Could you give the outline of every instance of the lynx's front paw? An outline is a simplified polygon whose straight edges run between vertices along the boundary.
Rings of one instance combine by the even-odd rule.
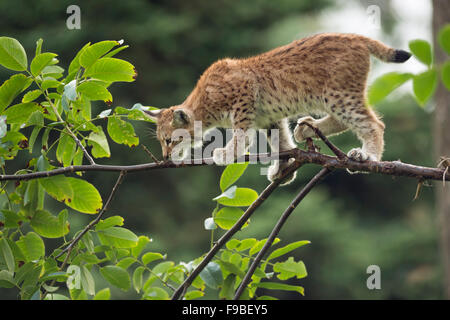
[[[234,162],[234,158],[232,156],[228,156],[227,158],[227,150],[224,148],[218,148],[213,151],[213,160],[216,165],[220,166],[224,166]]]
[[[275,163],[268,168],[268,180],[272,182],[277,179],[281,177],[283,172],[294,160],[295,159],[291,159],[288,161],[275,161]],[[281,184],[280,183],[281,186],[289,184],[296,178],[296,172],[291,173],[293,174],[286,176]]]
[[[314,131],[308,126],[303,123],[308,123],[314,126],[316,121],[315,119],[310,116],[309,116],[298,119],[297,124],[294,130],[294,136],[295,140],[299,143],[302,142],[308,138],[311,138],[315,136],[315,135]]]
[[[376,156],[369,154],[364,151],[360,148],[354,148],[349,151],[347,155],[350,159],[361,162],[369,160],[370,161],[377,161]]]

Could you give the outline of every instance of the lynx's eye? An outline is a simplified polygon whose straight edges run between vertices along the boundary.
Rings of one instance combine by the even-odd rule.
[[[165,141],[166,145],[169,145],[171,143],[171,139],[166,139]]]

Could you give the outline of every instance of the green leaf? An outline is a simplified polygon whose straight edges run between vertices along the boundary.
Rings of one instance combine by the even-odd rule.
[[[68,177],[69,182],[72,188],[74,196],[73,195],[72,201],[67,201],[66,205],[73,209],[83,213],[87,213],[92,214],[98,213],[101,209],[103,205],[101,197],[97,189],[93,185],[86,181],[72,177]]]
[[[204,269],[200,272],[199,277],[204,281],[207,286],[213,289],[216,289],[222,284],[223,280],[222,272],[219,265],[217,263],[213,262],[209,262]]]
[[[32,79],[29,78],[22,74],[17,74],[12,76],[1,85],[0,90],[0,113],[8,106],[11,104],[15,97],[31,85]]]
[[[16,39],[8,37],[0,37],[0,64],[9,69],[16,71],[25,71],[28,65],[26,52],[20,43]]]
[[[14,273],[15,269],[15,261],[13,253],[6,239],[2,238],[1,240],[0,238],[0,253],[3,257],[3,259],[6,263],[9,272]]]
[[[112,58],[102,58],[98,60],[88,68],[86,69],[85,73],[85,77],[90,77],[101,80],[109,82],[123,81],[127,82],[131,82],[135,80],[137,74],[133,65],[126,61],[120,59]]]
[[[144,296],[145,299],[154,300],[167,300],[169,299],[169,295],[168,294],[164,289],[157,287],[151,287],[147,289]]]
[[[90,271],[83,264],[80,269],[81,283],[83,290],[89,295],[95,295],[95,282],[93,277]]]
[[[226,206],[248,206],[252,204],[258,197],[258,196],[257,192],[252,189],[248,188],[237,188],[235,194],[234,198],[221,197],[216,201],[219,203]]]
[[[4,113],[4,116],[5,114],[7,118],[6,120],[8,124],[26,124],[33,113],[40,110],[40,107],[34,102],[29,102],[27,103],[22,103],[14,105],[8,108]]]
[[[92,45],[88,47],[81,53],[79,57],[79,61],[80,65],[87,69],[93,64],[101,57],[108,52],[115,46],[119,45],[119,41],[102,41]]]
[[[220,179],[220,188],[222,192],[229,188],[230,186],[240,178],[245,171],[249,163],[234,163],[229,165],[228,165],[223,172]]]
[[[4,209],[0,211],[3,214],[4,218],[4,227],[7,228],[15,228],[19,227],[22,223],[22,219],[24,219],[16,213],[16,212]]]
[[[105,288],[101,290],[97,292],[98,293],[94,296],[93,300],[110,300],[110,296],[111,296],[109,288]]]
[[[113,246],[117,248],[131,248],[137,246],[138,237],[131,231],[127,229],[120,227],[111,227],[106,229],[98,231],[98,235],[103,244],[108,244]]]
[[[294,291],[298,292],[302,295],[304,295],[304,288],[300,286],[295,286],[282,283],[274,282],[262,282],[254,284],[256,287],[274,290]]]
[[[42,90],[46,90],[50,88],[57,88],[61,83],[57,80],[53,78],[49,77],[47,78],[46,78],[42,81],[41,86]]]
[[[409,42],[409,47],[411,51],[417,59],[428,66],[432,65],[433,55],[431,46],[428,41],[418,39],[417,40],[413,40]]]
[[[104,57],[111,57],[115,55],[123,50],[128,48],[129,46],[130,45],[125,45],[123,46],[122,46],[113,50],[105,55]]]
[[[144,265],[146,265],[154,261],[162,259],[165,259],[165,255],[164,257],[161,253],[147,252],[149,253],[145,253],[142,257],[142,261]]]
[[[36,45],[35,56],[36,56],[40,54],[41,54],[42,47],[43,41],[43,40],[44,39],[40,38],[36,41]]]
[[[440,31],[438,35],[438,41],[443,50],[449,55],[450,55],[450,24],[446,24]]]
[[[199,298],[204,296],[204,292],[199,290],[193,290],[188,292],[184,295],[184,299],[187,300],[191,300]]]
[[[133,256],[137,258],[141,253],[144,249],[146,245],[150,242],[150,239],[148,237],[144,236],[139,236],[137,245],[135,247],[131,248],[131,252]]]
[[[71,165],[74,156],[76,151],[76,143],[73,138],[69,134],[65,132],[61,132],[60,137],[56,151],[56,159],[66,167]]]
[[[231,274],[226,277],[226,278],[223,283],[222,287],[219,293],[219,298],[222,299],[232,300],[234,296],[234,288],[236,280],[236,275],[232,274]]]
[[[6,288],[12,288],[15,286],[15,282],[13,277],[13,273],[9,271],[5,270],[1,270],[0,273],[0,289],[1,287]]]
[[[53,65],[48,65],[50,66],[46,66],[41,72],[41,73],[43,76],[44,77],[52,77],[56,79],[61,78],[64,71],[65,70],[61,67]]]
[[[174,262],[170,261],[166,261],[164,262],[159,263],[152,269],[152,273],[156,274],[158,276],[162,276],[163,274],[168,272],[168,270],[174,266]]]
[[[27,262],[37,260],[41,257],[45,255],[45,248],[44,243],[41,237],[37,234],[33,232],[28,232],[26,236],[21,236],[19,240],[16,243],[20,249],[24,256]]]
[[[82,49],[80,49],[74,58],[71,62],[69,66],[68,73],[71,74],[75,73],[80,67],[79,56],[90,46],[90,42],[86,44],[85,44]]]
[[[89,99],[93,101],[98,100],[102,100],[108,103],[108,104],[112,103],[113,98],[111,94],[106,87],[98,82],[92,81],[88,81],[82,83],[78,86],[77,91],[82,94]]]
[[[46,192],[52,197],[59,201],[64,202],[70,202],[74,196],[74,193],[70,182],[68,178],[62,175],[57,175],[55,176],[46,178],[42,178],[38,180],[43,187]]]
[[[443,83],[447,89],[448,90],[450,91],[450,61],[446,61],[442,67],[441,72],[441,78]]]
[[[413,90],[416,99],[420,106],[424,106],[434,93],[436,89],[438,80],[437,77],[437,73],[435,69],[431,69],[429,70],[414,76],[413,81]]]
[[[117,142],[116,143],[128,145],[129,147],[133,147],[139,145],[139,139],[136,135],[133,126],[128,122],[124,121],[119,118],[114,116],[109,118],[108,119],[107,131],[113,141]]]
[[[133,282],[133,286],[137,293],[139,293],[142,288],[143,284],[143,274],[145,270],[145,268],[141,266],[140,266],[136,268],[133,274],[132,280]]]
[[[232,263],[227,261],[220,260],[218,263],[222,266],[222,269],[238,276],[242,278],[246,275],[245,274],[244,271],[240,269],[238,265]]]
[[[230,250],[237,248],[240,244],[240,240],[236,239],[232,239],[230,240],[226,243],[226,247]],[[255,240],[256,242],[256,239]]]
[[[28,92],[24,95],[22,99],[22,103],[26,103],[31,102],[38,98],[42,93],[40,90],[36,89]]]
[[[47,53],[43,53],[36,55],[36,56],[32,61],[30,65],[30,70],[33,76],[38,76],[46,66],[48,66],[57,55],[57,54],[46,52]]]
[[[266,243],[267,239],[267,238],[256,242],[251,248],[249,252],[249,255],[253,255],[261,250],[265,243]],[[275,239],[271,245],[272,246],[279,242],[280,240],[279,238],[275,238]]]
[[[88,138],[89,145],[93,146],[92,147],[92,154],[95,158],[110,157],[110,154],[111,155],[109,146],[105,133],[104,134],[103,129],[101,126],[97,126],[98,132],[91,132]]]
[[[100,268],[100,272],[102,275],[108,282],[124,291],[126,291],[130,289],[131,283],[130,277],[127,271],[119,267],[110,265]]]
[[[126,257],[122,259],[116,264],[116,265],[126,270],[133,264],[137,262],[137,259],[133,257]]]
[[[116,216],[111,216],[104,220],[100,220],[95,227],[96,231],[104,230],[105,229],[116,226],[122,226],[124,221],[124,219],[120,216]]]
[[[43,237],[50,238],[57,238],[62,237],[69,232],[69,223],[65,219],[61,219],[58,217],[53,216],[50,212],[43,210],[37,210],[31,220],[30,224],[34,231]],[[64,213],[61,211],[60,215]]]
[[[240,218],[243,214],[244,212],[242,209],[238,208],[229,207],[225,207],[220,210],[217,213],[214,218],[214,220],[221,229],[227,230],[231,228]],[[248,220],[243,226],[242,228],[244,228],[248,226]]]
[[[235,248],[238,252],[244,251],[251,248],[256,245],[259,241],[258,241],[254,238],[249,238],[241,240],[239,246]]]
[[[275,272],[279,272],[280,273],[276,276],[281,280],[286,280],[291,278],[295,276],[298,279],[306,277],[307,275],[306,267],[302,261],[296,262],[295,262],[293,257],[289,257],[285,262],[278,262],[274,264],[273,269]]]
[[[281,248],[275,250],[271,253],[267,259],[267,261],[271,260],[286,254],[302,246],[310,243],[310,241],[304,240],[303,241],[299,241],[291,243]]]
[[[387,95],[413,77],[413,75],[409,73],[390,72],[383,75],[379,77],[374,81],[370,87],[368,92],[368,96],[369,104],[373,105],[379,102],[384,99]]]

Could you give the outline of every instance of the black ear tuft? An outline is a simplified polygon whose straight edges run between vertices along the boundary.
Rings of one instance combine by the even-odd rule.
[[[393,56],[392,62],[401,63],[406,61],[411,57],[411,53],[408,52],[403,50],[396,50],[395,53],[394,58]]]

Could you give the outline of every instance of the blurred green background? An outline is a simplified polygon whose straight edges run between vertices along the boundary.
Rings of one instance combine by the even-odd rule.
[[[365,32],[395,47],[402,47],[410,40],[431,33],[427,13],[431,6],[427,0],[410,1],[404,10],[420,11],[422,5],[424,23],[418,27],[424,34],[404,33],[405,26],[417,23],[416,15],[398,11],[400,1],[379,1],[381,29],[371,29],[366,10],[374,1],[300,0],[262,0],[240,1],[227,0],[153,1],[136,0],[116,1],[14,0],[1,0],[0,5],[0,35],[18,38],[31,56],[38,38],[44,38],[44,51],[58,52],[62,67],[66,67],[79,49],[87,42],[124,39],[130,47],[118,56],[135,64],[139,74],[136,82],[114,85],[111,89],[114,99],[113,106],[131,107],[134,103],[162,107],[178,104],[189,94],[203,70],[219,58],[251,56],[313,33],[330,31]],[[311,244],[295,251],[296,259],[304,260],[309,274],[307,278],[293,281],[305,287],[306,299],[430,299],[443,298],[443,275],[439,253],[437,223],[433,205],[433,188],[423,188],[418,200],[413,201],[416,188],[416,180],[375,175],[350,175],[345,172],[334,172],[302,202],[280,234],[283,243],[309,239]],[[153,249],[168,253],[168,259],[175,261],[188,261],[199,256],[210,248],[210,233],[203,228],[203,220],[209,216],[214,208],[213,197],[220,193],[218,183],[223,167],[203,167],[155,171],[128,175],[107,214],[119,214],[125,218],[125,226],[139,235],[146,235],[153,239]],[[430,106],[421,109],[405,90],[398,92],[376,107],[386,123],[386,151],[383,159],[433,166]],[[266,238],[275,222],[305,181],[320,168],[313,166],[304,166],[294,183],[278,190],[254,215],[248,228],[238,233],[237,237]],[[106,164],[135,164],[151,161],[139,146],[132,149],[111,142],[112,158],[98,162]],[[237,184],[261,191],[268,183],[266,177],[260,174],[261,165],[252,165]],[[88,173],[86,178],[97,187],[104,198],[108,195],[116,178],[113,173]],[[149,124],[133,122],[142,143],[160,156],[160,145],[149,133]],[[77,3],[81,10],[81,30],[69,30],[66,26],[66,7]],[[375,264],[381,267],[381,290],[368,290],[366,267]],[[331,140],[345,152],[360,143],[351,133],[346,133]],[[89,222],[93,217],[73,212],[70,217],[72,233]],[[372,76],[381,72],[400,70],[398,65],[384,65],[374,60]],[[6,163],[8,173],[23,167],[29,155],[25,152],[13,163]],[[113,290],[113,298],[134,299],[133,292],[125,293]],[[15,298],[14,293],[0,289],[0,298]],[[93,110],[93,116],[108,108],[99,102]],[[0,78],[2,82],[9,77],[8,70],[0,68]],[[279,293],[278,298],[297,299],[298,295]],[[360,30],[361,22],[368,30]]]

